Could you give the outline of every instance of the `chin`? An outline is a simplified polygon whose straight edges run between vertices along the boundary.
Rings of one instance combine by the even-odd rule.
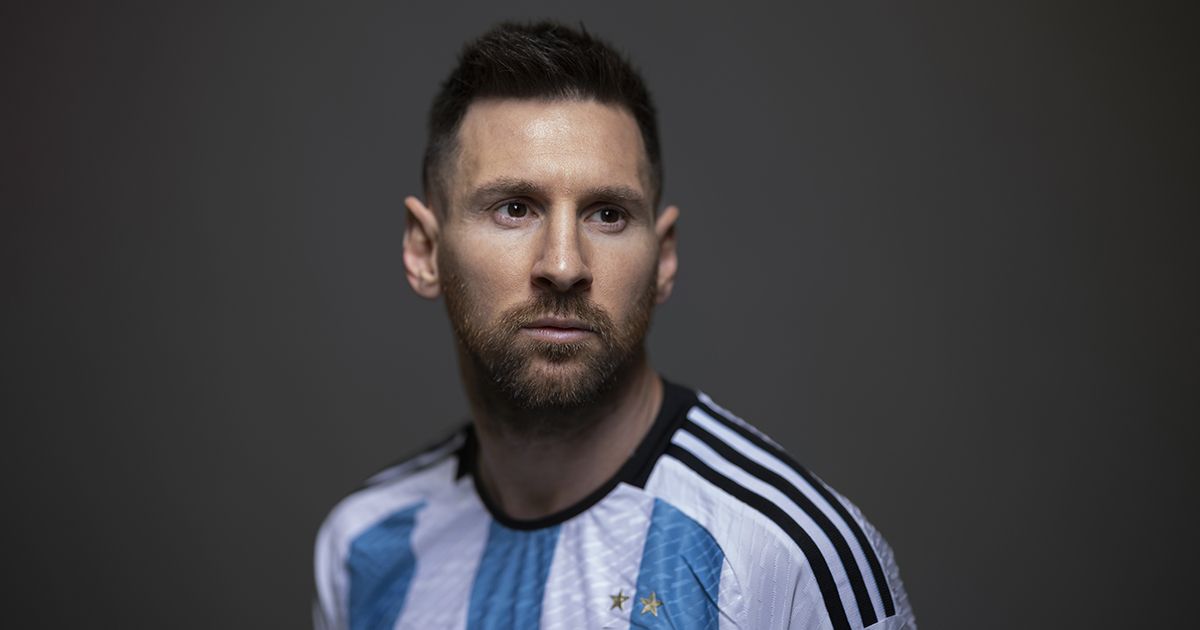
[[[508,413],[517,412],[535,416],[526,420],[531,426],[515,427],[533,433],[558,432],[567,429],[560,424],[570,425],[569,418],[582,415],[573,412],[601,405],[622,380],[640,353],[627,351],[622,347],[605,344],[594,338],[569,343],[535,340],[518,337],[506,345],[472,355],[476,366],[486,378],[481,382],[490,383],[488,398]],[[551,415],[555,417],[554,426],[543,426]]]
[[[586,360],[546,360],[541,358],[532,360],[525,370],[510,383],[509,393],[518,405],[529,410],[544,409],[565,409],[593,405],[607,389],[609,375],[597,372]]]

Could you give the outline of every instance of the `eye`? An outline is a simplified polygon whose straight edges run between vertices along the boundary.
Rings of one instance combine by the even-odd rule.
[[[597,211],[596,216],[602,223],[616,223],[622,219],[622,215],[621,211],[615,208],[607,207]]]
[[[528,215],[529,209],[528,205],[522,202],[516,201],[511,201],[503,204],[501,206],[498,210],[507,217],[516,218],[522,218]]]
[[[586,219],[599,229],[608,232],[620,232],[625,228],[628,220],[628,215],[625,211],[618,207],[612,206],[603,206],[591,212]]]
[[[532,203],[518,199],[501,202],[490,210],[494,222],[505,227],[519,227],[527,225],[537,217],[537,209]]]

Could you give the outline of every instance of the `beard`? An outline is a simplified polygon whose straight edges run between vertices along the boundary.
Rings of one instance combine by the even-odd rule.
[[[481,322],[479,304],[452,266],[442,265],[447,310],[465,362],[464,375],[482,404],[495,416],[519,434],[546,436],[559,435],[579,428],[570,419],[582,421],[592,414],[572,413],[602,405],[644,358],[644,343],[655,301],[656,287],[653,278],[639,294],[626,316],[618,323],[580,289],[566,292],[539,291],[527,302],[504,311],[494,322]],[[558,342],[536,339],[522,333],[522,328],[545,316],[578,319],[594,333],[579,341]]]

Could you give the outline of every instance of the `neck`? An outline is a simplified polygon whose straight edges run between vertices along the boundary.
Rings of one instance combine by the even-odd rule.
[[[554,412],[559,419],[540,412],[537,418],[522,419],[517,411],[496,409],[495,405],[484,404],[481,392],[472,391],[472,378],[467,382],[479,445],[476,465],[477,481],[490,499],[509,517],[519,520],[530,520],[544,517],[565,509],[582,500],[612,477],[630,457],[653,423],[663,398],[662,381],[643,359],[627,373],[627,377],[602,400],[588,407]],[[511,431],[505,427],[520,426],[522,420],[543,425],[558,422],[573,429],[563,432],[530,433]],[[507,413],[510,417],[498,418],[496,413]]]

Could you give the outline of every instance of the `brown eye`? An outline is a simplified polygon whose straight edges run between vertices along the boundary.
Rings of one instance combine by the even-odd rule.
[[[601,222],[608,223],[615,223],[621,220],[621,214],[619,210],[612,208],[604,208],[599,211],[598,216]]]
[[[509,216],[513,218],[522,218],[528,214],[528,207],[526,204],[519,202],[507,202],[502,207],[502,211]]]

